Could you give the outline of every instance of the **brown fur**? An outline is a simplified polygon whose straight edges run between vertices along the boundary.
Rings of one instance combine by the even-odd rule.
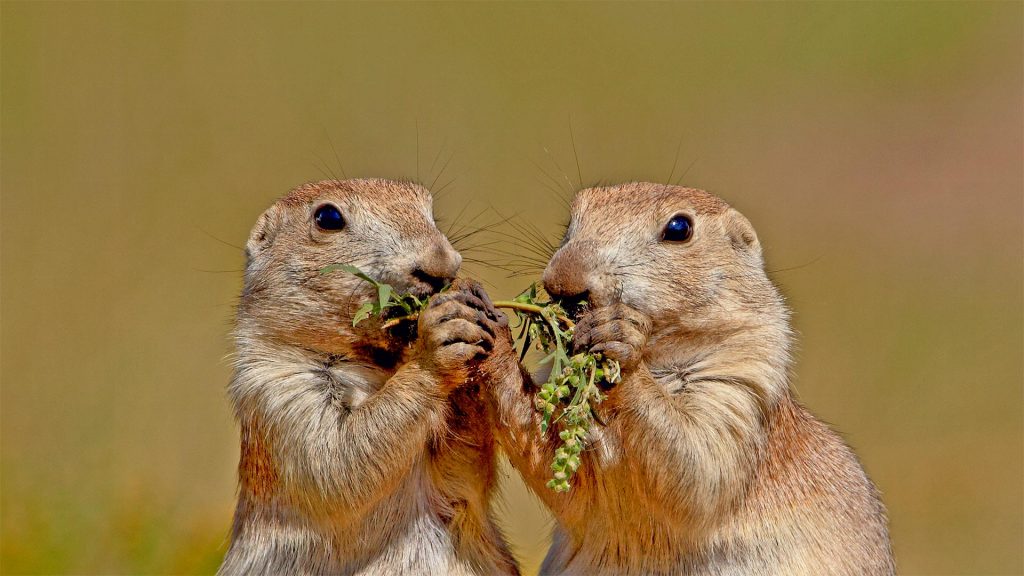
[[[576,197],[566,239],[545,270],[544,284],[554,296],[587,297],[592,307],[577,323],[575,345],[620,361],[625,376],[599,408],[605,426],[595,426],[571,492],[559,495],[545,488],[552,454],[560,442],[554,434],[539,435],[539,416],[532,406],[535,384],[519,367],[506,329],[483,368],[496,424],[495,434],[515,466],[556,517],[555,539],[541,572],[548,574],[808,575],[885,576],[895,573],[884,508],[854,455],[837,435],[812,417],[795,399],[788,382],[790,334],[787,308],[765,273],[759,242],[748,220],[719,199],[701,190],[643,183],[583,190]],[[674,214],[687,214],[695,224],[693,238],[685,243],[661,241],[661,231]]]
[[[246,423],[241,432],[241,444],[238,471],[240,485],[245,487],[254,500],[267,501],[279,488],[279,481],[267,443],[258,418],[254,417]]]
[[[494,443],[486,413],[479,409],[478,388],[467,387],[468,367],[493,337],[480,328],[449,313],[454,296],[437,297],[420,317],[416,342],[404,343],[384,331],[379,318],[352,325],[354,311],[377,295],[371,285],[344,272],[321,274],[320,269],[335,263],[352,264],[399,291],[428,295],[434,289],[424,277],[453,280],[462,260],[433,224],[429,193],[419,185],[383,180],[324,181],[299,187],[273,205],[259,219],[248,241],[245,283],[238,311],[236,371],[229,390],[242,429],[238,503],[230,546],[219,574],[517,574],[517,569],[490,511],[495,486]],[[328,202],[338,206],[347,224],[341,232],[319,230],[312,219],[317,208]]]

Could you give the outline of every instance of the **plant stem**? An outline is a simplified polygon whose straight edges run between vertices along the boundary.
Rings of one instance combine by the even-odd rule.
[[[513,309],[536,314],[540,314],[543,310],[542,306],[521,302],[502,300],[500,301],[494,301],[493,304],[495,307],[502,308]]]
[[[511,309],[532,314],[540,315],[544,309],[542,306],[520,302],[512,301],[494,301],[493,305],[498,308]],[[418,318],[418,313],[390,319],[382,325],[386,329],[393,327],[405,321],[410,321]],[[570,328],[574,326],[574,322],[566,316],[558,315],[557,320],[563,323]]]
[[[503,301],[494,301],[493,305],[498,308],[502,308],[511,309],[534,314],[541,314],[544,309],[542,306],[520,302],[512,301]],[[567,327],[571,328],[575,325],[573,321],[564,315],[556,315],[557,321],[564,323]]]
[[[405,321],[413,321],[418,319],[419,314],[417,313],[394,318],[393,318],[385,322],[381,327],[385,330],[393,327]]]

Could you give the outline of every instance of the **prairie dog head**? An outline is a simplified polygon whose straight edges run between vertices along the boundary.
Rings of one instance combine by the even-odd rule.
[[[376,289],[369,283],[341,270],[322,275],[321,270],[333,264],[352,264],[380,282],[392,285],[396,291],[427,297],[454,279],[461,265],[461,257],[433,222],[431,194],[418,184],[377,179],[311,182],[294,189],[261,214],[246,244],[247,263],[239,314],[240,336],[268,338],[325,354],[346,354],[357,348],[387,348],[388,342],[374,318],[353,327],[352,319],[359,306],[376,298]]]
[[[766,276],[758,236],[745,217],[718,198],[702,190],[651,183],[630,183],[615,186],[590,188],[580,191],[573,202],[569,226],[563,243],[542,275],[545,288],[553,297],[569,304],[586,300],[595,308],[621,302],[652,318],[652,343],[661,338],[723,336],[768,322],[783,327],[787,316],[779,294]]]

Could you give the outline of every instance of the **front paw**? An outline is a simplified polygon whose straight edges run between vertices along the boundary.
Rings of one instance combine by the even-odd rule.
[[[441,375],[450,381],[450,386],[456,386],[466,379],[470,365],[486,356],[495,346],[496,329],[501,326],[491,307],[476,294],[472,283],[460,280],[455,282],[449,290],[432,298],[428,306],[420,315],[418,321],[418,330],[422,354],[430,365]]]
[[[651,329],[651,320],[644,314],[622,303],[618,303],[610,306],[594,309],[585,314],[575,326],[573,344],[575,353],[586,351],[595,354],[599,353],[609,359],[617,361],[624,372],[631,370],[639,364]]]

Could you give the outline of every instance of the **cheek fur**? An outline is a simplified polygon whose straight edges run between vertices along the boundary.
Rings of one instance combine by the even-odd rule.
[[[621,301],[625,304],[649,315],[658,311],[665,299],[660,292],[656,283],[645,277],[630,277],[628,278],[620,278],[620,284],[618,288],[621,294]]]
[[[624,275],[622,289],[629,301],[624,298],[625,303],[654,317],[677,317],[700,314],[713,304],[720,289],[720,280],[697,258],[681,258],[676,254],[652,249],[645,258],[646,264],[636,266],[641,272]]]

